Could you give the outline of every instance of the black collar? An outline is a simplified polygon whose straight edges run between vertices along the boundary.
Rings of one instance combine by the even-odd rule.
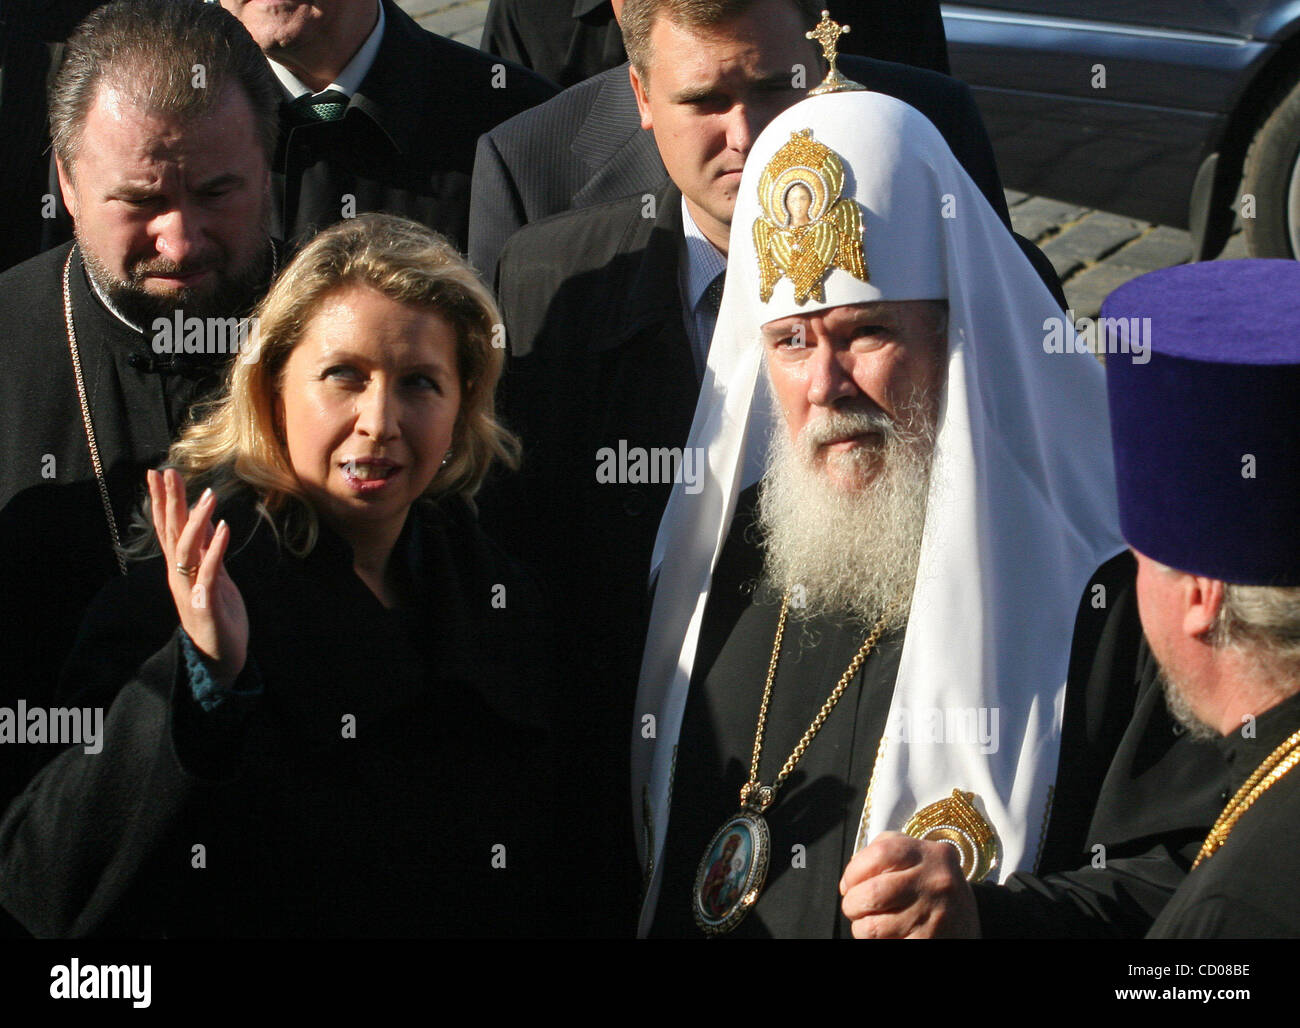
[[[79,342],[83,334],[81,321],[84,317],[93,323],[91,330],[98,335],[121,341],[131,348],[144,346],[143,333],[129,325],[106,306],[91,283],[89,272],[79,245],[75,241],[67,244],[70,252],[75,246],[76,250],[69,276],[69,291]]]
[[[1286,739],[1300,728],[1300,692],[1258,715],[1232,733],[1215,740],[1228,765],[1232,791],[1237,790],[1257,767]]]
[[[412,119],[401,116],[412,102],[413,77],[427,61],[427,53],[422,44],[425,32],[402,10],[389,0],[383,0],[385,27],[373,64],[350,101],[349,110],[356,109],[362,112],[381,129],[399,154],[408,154],[413,148],[412,130],[415,124]]]

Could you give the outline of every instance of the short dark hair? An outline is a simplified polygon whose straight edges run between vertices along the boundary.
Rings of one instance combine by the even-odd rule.
[[[85,117],[107,80],[126,87],[152,111],[174,114],[185,120],[214,111],[228,85],[238,86],[248,99],[268,166],[272,161],[277,143],[280,90],[263,54],[241,23],[219,5],[193,0],[121,0],[95,10],[82,22],[67,44],[64,59],[49,92],[50,131],[55,152],[70,174],[80,146]],[[200,74],[203,88],[195,86]]]
[[[648,69],[653,55],[650,37],[656,19],[661,16],[676,25],[691,29],[710,28],[730,21],[746,13],[758,0],[626,0],[621,17],[621,25],[625,49],[633,66],[642,79],[648,79]],[[791,6],[808,19],[808,28],[812,28],[820,18],[822,0],[788,0]]]

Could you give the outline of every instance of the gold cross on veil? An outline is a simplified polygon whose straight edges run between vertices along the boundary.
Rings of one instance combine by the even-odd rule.
[[[839,36],[851,32],[851,26],[840,24],[830,19],[829,10],[822,10],[822,20],[811,30],[805,33],[806,39],[818,41],[822,48],[824,58],[829,66],[829,72],[822,83],[809,91],[810,97],[832,92],[865,90],[865,87],[844,77],[837,69],[837,47]]]

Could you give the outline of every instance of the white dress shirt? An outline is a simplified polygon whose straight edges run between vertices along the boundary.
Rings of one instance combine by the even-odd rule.
[[[283,65],[269,58],[270,67],[291,101],[309,95],[318,96],[329,91],[338,91],[350,99],[359,87],[373,64],[379,49],[385,25],[385,17],[382,3],[378,3],[378,16],[375,27],[365,41],[334,82],[330,83],[325,89],[314,91]]]

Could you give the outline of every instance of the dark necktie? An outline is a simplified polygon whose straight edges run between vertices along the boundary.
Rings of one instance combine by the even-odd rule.
[[[304,121],[315,122],[336,121],[342,118],[348,105],[348,98],[342,93],[336,90],[329,90],[317,96],[305,95],[292,102],[291,106],[295,113]]]
[[[709,313],[716,322],[720,307],[725,281],[725,270],[717,275],[702,294],[699,304],[700,309]]]

